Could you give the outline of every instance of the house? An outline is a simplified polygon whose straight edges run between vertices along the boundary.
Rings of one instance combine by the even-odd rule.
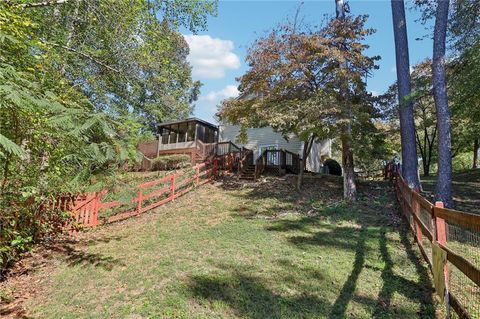
[[[252,128],[247,130],[248,143],[238,145],[234,143],[240,131],[240,127],[235,125],[222,125],[218,126],[197,118],[189,118],[184,120],[167,122],[158,125],[158,137],[156,141],[140,144],[139,149],[148,159],[168,154],[190,154],[192,163],[206,161],[210,156],[221,155],[232,152],[236,154],[235,161],[239,162],[246,152],[252,151],[247,164],[253,170],[256,160],[265,152],[265,165],[272,167],[293,165],[292,156],[302,158],[304,143],[293,135],[286,139],[270,127],[260,128]],[[306,166],[307,170],[315,172],[321,172],[323,159],[331,155],[331,140],[315,141],[307,159]],[[148,169],[149,162],[146,158],[142,164],[142,169]],[[287,163],[282,163],[281,155],[286,156]]]
[[[141,165],[142,170],[148,169],[150,164],[148,158],[154,158],[161,155],[174,154],[187,154],[191,156],[192,163],[197,162],[205,161],[208,157],[214,153],[216,145],[218,142],[218,127],[215,125],[197,118],[189,118],[184,120],[167,122],[162,123],[157,126],[157,140],[140,144],[138,150],[148,159],[144,159]]]
[[[302,158],[303,154],[304,142],[294,135],[289,136],[288,139],[284,138],[281,133],[277,133],[270,127],[265,127],[261,128],[251,128],[247,129],[247,144],[235,143],[241,147],[244,147],[254,151],[254,157],[257,158],[266,150],[282,149],[297,154]],[[322,172],[322,164],[325,158],[331,157],[331,140],[322,140],[320,141],[315,141],[307,158],[306,165],[306,170],[314,172]],[[233,141],[235,142],[240,131],[240,126],[236,125],[223,124],[219,126],[219,142]],[[276,163],[279,159],[275,157],[275,153],[273,151],[267,161],[271,163]]]

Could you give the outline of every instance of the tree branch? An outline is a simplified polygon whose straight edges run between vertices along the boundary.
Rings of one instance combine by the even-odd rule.
[[[54,47],[58,47],[63,49],[77,54],[88,59],[97,64],[105,68],[117,73],[120,73],[120,71],[112,67],[97,59],[96,58],[84,53],[79,51],[74,48],[68,46],[62,45],[56,43],[48,42],[43,42],[44,44],[49,45]]]
[[[20,4],[16,3],[12,3],[12,1],[8,0],[3,0],[3,1],[6,5],[19,7],[24,8],[28,8],[47,7],[45,6],[64,4],[68,2],[70,0],[48,0],[40,2],[32,3],[24,3]]]

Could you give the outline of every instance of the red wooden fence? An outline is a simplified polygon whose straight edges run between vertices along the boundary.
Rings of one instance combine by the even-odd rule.
[[[431,203],[414,190],[410,189],[398,171],[397,166],[391,165],[385,171],[387,177],[394,180],[396,193],[402,212],[408,221],[423,256],[432,271],[436,266],[436,260],[433,256],[433,249],[437,246],[446,253],[447,261],[443,266],[445,286],[445,291],[436,291],[440,295],[444,295],[449,311],[451,307],[460,318],[480,318],[480,215],[472,214],[444,208],[442,202]]]
[[[162,205],[179,197],[195,188],[208,182],[214,179],[217,174],[217,160],[210,164],[204,163],[194,166],[192,171],[183,171],[174,173],[157,180],[145,182],[136,186],[137,191],[136,196],[128,202],[123,202],[119,200],[106,200],[111,192],[106,190],[98,192],[84,194],[74,197],[69,201],[61,201],[66,203],[62,209],[72,212],[72,220],[70,226],[73,230],[79,227],[94,227],[103,223],[109,223],[135,216]],[[116,211],[113,215],[102,218],[98,215],[103,211],[106,212],[116,209]]]

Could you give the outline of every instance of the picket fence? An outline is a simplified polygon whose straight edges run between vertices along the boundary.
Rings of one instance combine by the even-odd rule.
[[[135,197],[128,201],[116,200],[108,200],[116,191],[105,190],[73,196],[67,196],[57,199],[57,208],[67,211],[71,213],[71,219],[67,227],[73,232],[81,228],[97,226],[101,224],[111,223],[135,216],[165,204],[185,194],[193,189],[211,181],[218,175],[218,168],[217,159],[209,163],[202,163],[195,166],[190,169],[173,173],[159,179],[142,183],[134,187],[137,191]],[[231,168],[227,165],[223,165],[221,169],[227,170]]]
[[[480,318],[480,215],[473,214],[444,208],[442,202],[431,203],[417,192],[409,187],[399,172],[399,167],[391,164],[385,171],[385,177],[394,181],[397,198],[402,212],[407,219],[423,256],[432,271],[438,267],[443,267],[443,279],[445,286],[445,291],[436,291],[439,295],[443,296],[447,306],[447,313],[450,318],[450,308],[456,313],[452,315],[462,318]],[[446,262],[441,262],[435,255],[435,245],[446,253]]]

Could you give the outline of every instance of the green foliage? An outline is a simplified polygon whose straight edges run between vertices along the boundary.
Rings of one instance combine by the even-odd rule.
[[[323,164],[328,167],[329,173],[329,174],[339,176],[343,175],[342,174],[342,170],[341,166],[336,160],[332,159],[328,158],[330,159],[326,159]]]
[[[69,215],[63,211],[49,209],[59,195],[98,190],[109,186],[117,170],[127,162],[133,164],[140,158],[135,146],[153,136],[149,128],[159,119],[180,117],[191,112],[191,104],[198,94],[200,84],[192,82],[187,61],[188,47],[178,30],[179,26],[187,26],[193,31],[204,28],[206,16],[215,11],[216,2],[150,1],[105,1],[95,2],[79,0],[56,4],[45,2],[42,6],[24,9],[20,3],[0,1],[0,258],[0,272],[14,260],[18,253],[29,249],[32,243],[52,238],[60,232]]]
[[[310,140],[340,137],[344,154],[342,163],[345,172],[344,177],[351,180],[345,184],[353,187],[343,193],[351,200],[355,197],[353,151],[357,151],[355,155],[364,155],[370,153],[362,152],[364,143],[353,136],[367,138],[373,142],[371,150],[382,148],[374,146],[383,143],[383,135],[379,134],[371,119],[375,116],[371,95],[367,92],[365,79],[373,69],[378,68],[375,64],[379,57],[365,55],[369,46],[364,43],[365,38],[375,31],[366,27],[367,16],[349,16],[344,19],[332,19],[319,27],[305,26],[296,22],[284,24],[274,29],[267,35],[256,40],[248,52],[246,61],[250,68],[240,79],[240,98],[227,100],[222,103],[219,114],[220,118],[243,127],[256,127],[269,126],[286,136],[294,134],[304,141],[306,146]],[[303,158],[309,156],[305,151]]]
[[[453,170],[457,172],[466,170],[471,169],[472,165],[472,161],[473,155],[471,152],[461,152],[463,153],[456,154],[456,155],[452,160]]]
[[[180,1],[114,0],[98,1],[76,0],[61,6],[49,6],[29,11],[32,20],[39,24],[38,33],[48,50],[48,54],[61,64],[60,70],[65,76],[65,81],[78,85],[80,89],[89,99],[96,109],[106,111],[118,117],[131,112],[139,115],[139,119],[153,130],[156,123],[169,119],[187,117],[192,111],[192,102],[197,98],[200,82],[192,82],[190,66],[186,59],[189,51],[187,43],[178,31],[178,27],[185,27],[194,32],[205,28],[207,15],[216,12],[216,1]]]
[[[154,171],[164,170],[168,170],[180,168],[190,165],[191,160],[189,154],[174,154],[170,155],[166,155],[160,156],[152,160],[151,170]]]

